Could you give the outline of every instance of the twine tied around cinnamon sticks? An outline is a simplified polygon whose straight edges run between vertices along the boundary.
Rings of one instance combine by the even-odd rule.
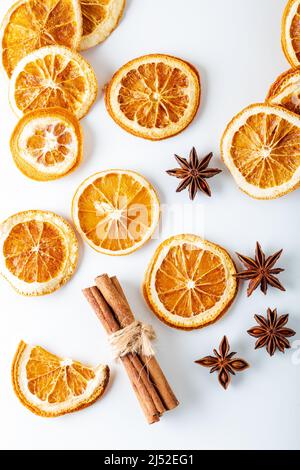
[[[170,386],[154,355],[147,356],[146,352],[150,352],[146,345],[146,350],[142,351],[138,345],[133,341],[135,348],[138,347],[139,351],[132,351],[124,355],[120,354],[120,359],[126,371],[136,395],[143,410],[149,424],[157,422],[163,414],[167,411],[177,407],[179,403]],[[130,342],[127,335],[129,330],[131,336],[135,330],[135,326],[139,331],[139,337],[142,342],[142,338],[141,329],[145,334],[145,326],[136,321],[122,288],[118,280],[115,276],[109,277],[106,273],[94,279],[97,285],[83,290],[84,295],[95,312],[107,333],[110,337],[130,327],[127,333],[120,333],[122,338],[122,348],[118,347],[118,351],[123,350],[124,343],[126,348]],[[155,332],[151,331],[148,338]],[[119,334],[118,336],[113,336],[115,342],[115,337],[120,338]]]
[[[151,341],[156,339],[156,335],[152,326],[143,323],[136,320],[128,326],[114,333],[109,336],[109,342],[113,350],[115,359],[119,359],[130,353],[139,354],[148,357],[152,357],[155,353],[151,343]]]

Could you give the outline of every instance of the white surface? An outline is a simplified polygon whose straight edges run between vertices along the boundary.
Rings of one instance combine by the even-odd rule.
[[[0,448],[48,449],[158,449],[299,448],[300,393],[300,366],[294,350],[270,358],[264,350],[254,351],[254,340],[245,331],[254,324],[253,313],[264,313],[267,307],[278,307],[280,313],[290,312],[290,326],[299,332],[295,338],[300,340],[299,277],[300,254],[299,245],[299,191],[278,200],[267,202],[253,200],[239,191],[230,175],[219,160],[219,141],[225,125],[233,115],[248,104],[263,100],[272,81],[288,67],[280,46],[280,22],[285,0],[128,0],[125,15],[119,27],[105,43],[84,54],[95,68],[101,88],[107,82],[115,70],[129,60],[145,53],[166,52],[183,58],[195,64],[202,74],[203,98],[201,109],[193,124],[181,135],[157,144],[133,137],[117,127],[107,114],[102,96],[82,123],[85,131],[85,162],[74,174],[57,182],[37,183],[27,179],[14,167],[7,143],[16,121],[8,103],[6,79],[1,79],[0,94],[1,110],[0,219],[22,210],[38,208],[52,210],[69,219],[72,196],[78,184],[94,172],[117,167],[138,170],[157,186],[163,204],[185,206],[191,211],[187,193],[175,194],[176,180],[165,174],[165,170],[174,167],[173,153],[186,156],[193,144],[203,156],[212,150],[216,153],[214,165],[225,170],[212,180],[213,198],[198,197],[193,207],[200,203],[198,226],[204,225],[204,236],[230,250],[252,255],[257,238],[269,255],[282,247],[286,250],[279,264],[287,270],[279,277],[287,289],[287,294],[271,289],[266,298],[258,291],[248,300],[243,286],[233,307],[216,325],[190,333],[173,330],[162,324],[148,310],[139,291],[142,275],[159,240],[154,240],[129,257],[111,258],[96,253],[86,245],[81,244],[80,263],[75,277],[59,292],[44,298],[23,298],[17,295],[4,280],[0,280]],[[122,367],[113,362],[103,329],[81,293],[81,288],[89,285],[97,274],[106,271],[119,276],[137,316],[155,327],[159,339],[157,343],[158,358],[181,403],[178,409],[165,415],[159,424],[147,425]],[[41,345],[56,353],[91,363],[106,362],[111,366],[112,376],[110,388],[103,399],[86,410],[65,417],[47,420],[33,415],[19,403],[12,390],[10,376],[11,360],[20,339]],[[208,370],[197,365],[193,361],[211,352],[223,335],[227,334],[233,349],[252,364],[251,369],[233,378],[232,385],[226,393],[218,384],[216,375],[210,376]],[[188,230],[200,233],[193,217],[186,223],[179,218],[171,225],[166,213],[163,236]],[[12,1],[0,2],[1,17]]]

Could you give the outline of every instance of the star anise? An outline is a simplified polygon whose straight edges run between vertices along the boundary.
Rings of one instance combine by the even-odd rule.
[[[226,336],[224,336],[219,346],[219,353],[215,348],[213,351],[216,356],[207,356],[202,359],[195,361],[196,363],[205,367],[211,367],[210,373],[218,372],[218,380],[222,387],[226,390],[231,382],[231,375],[229,374],[235,375],[235,372],[241,372],[250,367],[248,363],[244,360],[240,358],[233,358],[236,352],[229,353],[230,347],[228,340]]]
[[[274,268],[274,266],[282,254],[283,250],[281,250],[266,258],[266,257],[259,243],[257,241],[255,259],[236,253],[242,263],[248,268],[244,271],[240,272],[235,275],[237,279],[244,280],[250,280],[247,292],[248,298],[260,284],[261,290],[265,295],[269,285],[282,291],[286,290],[275,276],[284,271],[284,269],[278,268]]]
[[[286,348],[290,349],[290,342],[286,339],[293,336],[297,333],[293,330],[284,326],[288,323],[289,314],[282,315],[278,317],[277,313],[277,309],[272,310],[269,308],[267,312],[267,318],[260,315],[255,315],[254,317],[259,326],[255,326],[247,331],[252,336],[258,339],[255,345],[255,349],[266,347],[268,353],[273,356],[276,350],[277,349],[284,353]]]
[[[198,190],[201,191],[210,197],[211,195],[211,191],[206,179],[213,177],[221,172],[223,170],[212,168],[207,168],[213,156],[212,152],[200,161],[195,148],[193,147],[189,156],[189,161],[185,158],[175,155],[175,158],[180,167],[166,171],[168,174],[177,178],[182,179],[182,181],[177,188],[176,192],[180,192],[188,187],[189,191],[189,196],[191,200],[194,200]]]

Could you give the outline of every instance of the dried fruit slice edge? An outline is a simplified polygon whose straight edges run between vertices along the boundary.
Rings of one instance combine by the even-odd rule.
[[[115,169],[111,169],[105,171],[99,172],[92,175],[82,182],[80,186],[77,189],[72,201],[72,216],[74,224],[85,241],[95,250],[108,255],[119,256],[127,255],[135,251],[144,245],[151,237],[155,231],[160,217],[160,203],[158,195],[155,189],[149,181],[143,176],[137,172],[131,170]],[[79,200],[82,194],[87,187],[93,184],[94,181],[109,174],[116,174],[122,176],[128,176],[135,180],[143,187],[147,190],[152,200],[151,210],[152,212],[152,223],[142,240],[127,249],[122,249],[115,251],[109,250],[96,245],[88,238],[82,229],[78,214],[78,206]]]
[[[55,291],[65,284],[73,275],[77,266],[79,245],[74,231],[67,221],[60,216],[50,211],[32,210],[18,213],[10,217],[0,224],[0,273],[11,285],[18,293],[27,296],[39,296],[49,294]],[[64,265],[61,266],[61,270],[57,276],[44,283],[34,282],[29,283],[20,279],[9,270],[6,264],[6,259],[4,253],[4,245],[11,232],[18,224],[22,224],[31,221],[45,222],[54,226],[55,230],[60,233],[60,237],[63,242],[66,252]]]
[[[160,140],[171,137],[181,132],[191,123],[195,116],[200,105],[201,89],[200,77],[196,68],[191,64],[186,61],[176,57],[164,54],[151,54],[136,58],[121,67],[113,76],[106,89],[105,96],[105,101],[108,112],[116,123],[126,131],[136,136],[151,140]],[[152,64],[162,64],[174,71],[176,69],[189,79],[189,86],[186,91],[189,101],[189,106],[187,106],[187,111],[183,113],[178,122],[173,122],[169,125],[161,128],[157,127],[148,128],[139,124],[136,120],[131,120],[120,110],[119,95],[121,87],[121,83],[123,79],[141,66],[145,66]]]
[[[126,4],[126,0],[111,0],[107,2],[107,5],[103,4],[101,6],[102,1],[85,0],[81,0],[81,5],[83,20],[83,33],[80,45],[80,50],[86,50],[104,41],[117,27],[122,17]],[[94,29],[90,31],[90,28],[86,27],[88,22],[94,22],[89,11],[89,6],[91,3],[93,8],[101,8],[105,13],[103,20],[99,22],[98,26],[95,25]]]
[[[21,403],[32,412],[40,416],[47,417],[55,417],[80,410],[91,405],[103,395],[108,385],[110,372],[108,366],[102,365],[92,368],[76,362],[78,366],[93,371],[94,378],[90,380],[84,393],[64,402],[56,403],[48,403],[48,401],[39,399],[36,395],[32,394],[28,388],[28,384],[26,367],[32,351],[37,348],[42,349],[42,348],[26,344],[24,341],[21,341],[15,354],[12,365],[12,382],[14,390]],[[59,360],[67,364],[75,362],[69,359],[62,360],[59,357],[52,355],[54,361]],[[51,355],[48,351],[43,350],[47,355]]]
[[[13,71],[8,65],[6,67],[3,61],[3,43],[5,36],[6,30],[10,23],[12,15],[20,8],[23,4],[28,3],[28,0],[18,0],[11,6],[5,15],[0,26],[0,45],[2,53],[1,64],[1,69],[2,67],[10,78]],[[79,49],[81,39],[82,35],[82,17],[80,4],[80,0],[71,0],[74,8],[74,13],[77,26],[77,32],[74,36],[73,44],[63,44],[66,46],[71,47],[77,50]],[[37,50],[40,46],[32,50]]]
[[[298,10],[300,4],[300,0],[289,0],[285,8],[282,19],[281,39],[283,51],[287,59],[292,66],[298,66],[300,62],[299,58],[298,58],[292,43],[291,36],[291,29],[294,21],[295,22],[297,18],[298,20],[299,31],[300,29],[300,19]],[[298,56],[300,53],[299,49]]]
[[[298,114],[300,113],[300,71],[300,67],[296,67],[285,72],[280,75],[271,86],[269,90],[266,98],[266,102],[274,105],[281,106],[289,110]],[[291,96],[291,109],[285,105],[284,99],[289,96]],[[294,98],[293,95],[297,92],[298,96]],[[299,108],[299,112],[298,112],[297,107]]]
[[[24,69],[30,64],[34,64],[38,61],[42,61],[45,65],[45,58],[50,57],[54,58],[59,57],[65,61],[63,72],[68,73],[67,65],[74,62],[75,66],[80,69],[80,76],[76,77],[71,76],[68,80],[61,79],[61,83],[68,81],[67,89],[69,95],[74,97],[71,99],[77,100],[77,104],[76,109],[68,106],[68,110],[74,114],[79,119],[85,116],[97,98],[98,85],[96,76],[94,71],[90,64],[78,53],[63,46],[47,46],[34,51],[26,56],[19,62],[12,75],[9,86],[9,100],[12,108],[16,115],[20,117],[24,114],[24,110],[18,105],[16,94],[18,90],[17,80],[24,79]],[[79,78],[83,78],[85,88],[84,91],[78,89],[78,85],[74,84],[74,89],[70,91],[70,82]],[[49,68],[54,61],[50,61],[44,71],[49,75]],[[43,81],[40,88],[43,88],[38,95],[39,97],[44,90],[49,90],[49,87],[43,87]],[[53,67],[54,79],[57,79],[57,71]],[[26,112],[37,108],[26,106]],[[37,95],[33,95],[32,104],[37,100]],[[44,73],[42,67],[36,67],[40,73]],[[50,107],[47,103],[36,107]],[[76,94],[81,94],[80,99],[76,96],[74,96],[74,90]],[[52,86],[53,89],[57,96],[56,86]],[[27,92],[29,88],[25,79]],[[65,99],[66,104],[70,102],[68,99]],[[56,107],[61,105],[55,102]],[[54,104],[51,100],[51,108]],[[31,81],[35,78],[36,77],[31,77]],[[82,87],[82,81],[79,86]]]
[[[224,132],[221,142],[221,156],[231,173],[240,189],[248,195],[257,199],[274,199],[282,196],[299,187],[300,185],[300,166],[294,173],[293,177],[287,182],[281,185],[270,187],[272,188],[261,188],[258,186],[248,183],[236,166],[233,162],[231,155],[231,147],[233,138],[239,130],[246,122],[249,117],[262,114],[277,116],[279,119],[287,121],[291,125],[293,125],[299,128],[299,137],[300,135],[300,117],[296,114],[289,111],[279,106],[263,103],[257,103],[249,106],[236,115],[230,122]]]
[[[227,251],[223,248],[198,236],[190,234],[180,234],[167,239],[158,246],[146,270],[142,286],[143,295],[148,306],[155,315],[162,321],[169,326],[186,331],[203,328],[218,321],[228,310],[234,301],[238,290],[238,282],[233,275],[236,274],[235,264]],[[171,248],[181,244],[189,244],[207,252],[211,252],[221,259],[226,275],[227,286],[219,301],[215,304],[213,308],[193,317],[184,317],[168,312],[158,297],[155,286],[156,274],[163,260]]]
[[[81,126],[78,120],[69,112],[65,109],[61,108],[47,108],[45,109],[38,109],[26,114],[20,119],[15,128],[11,137],[10,144],[12,156],[16,165],[22,173],[32,179],[40,181],[46,181],[59,178],[71,173],[80,165],[83,155],[83,135]],[[31,154],[27,148],[28,141],[36,136],[36,143],[38,144],[37,139],[42,140],[47,144],[48,125],[51,128],[49,134],[50,138],[55,139],[55,128],[64,129],[64,134],[61,133],[61,139],[65,135],[70,137],[71,141],[61,142],[59,146],[59,134],[55,142],[55,150],[62,159],[58,162],[52,162],[50,165],[39,163],[40,157],[34,155],[35,149],[33,148]],[[46,149],[40,148],[40,153],[44,155],[45,159]],[[43,131],[46,132],[45,138],[38,137]],[[49,147],[49,153],[53,152]],[[63,150],[69,152],[64,154]]]

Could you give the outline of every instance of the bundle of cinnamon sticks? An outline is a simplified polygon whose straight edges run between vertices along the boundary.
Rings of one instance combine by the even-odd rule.
[[[147,419],[150,424],[158,422],[163,413],[176,407],[179,403],[168,383],[155,357],[156,356],[145,357],[140,354],[129,353],[121,359],[136,395]],[[135,319],[120,283],[116,277],[109,277],[106,273],[95,279],[96,286],[84,289],[83,293],[98,317],[106,331],[110,335],[130,325]]]

